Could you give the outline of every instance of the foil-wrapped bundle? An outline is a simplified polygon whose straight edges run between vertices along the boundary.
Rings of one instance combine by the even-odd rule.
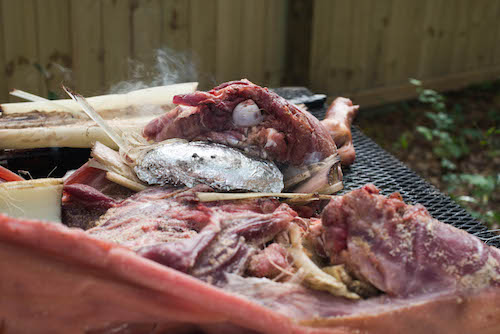
[[[226,191],[233,190],[240,190],[260,192],[281,192],[284,186],[283,175],[273,162],[250,158],[238,150],[219,144],[201,141],[188,142],[183,140],[168,140],[161,143],[150,150],[140,159],[134,169],[139,179],[151,185],[184,185],[191,187],[201,183],[206,184],[215,189]]]

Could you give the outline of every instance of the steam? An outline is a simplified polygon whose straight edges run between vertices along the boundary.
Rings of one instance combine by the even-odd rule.
[[[129,59],[129,71],[131,79],[114,84],[110,89],[108,93],[114,94],[127,93],[131,91],[150,87],[167,85],[184,82],[197,81],[198,75],[196,67],[190,54],[177,51],[167,48],[160,48],[155,51],[154,58],[154,66],[149,68],[143,63],[136,60]]]

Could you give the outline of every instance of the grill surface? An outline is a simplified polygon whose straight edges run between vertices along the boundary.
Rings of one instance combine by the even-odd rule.
[[[419,203],[426,207],[430,214],[439,221],[447,223],[464,230],[476,236],[488,244],[500,248],[500,236],[488,230],[486,226],[474,218],[464,209],[449,197],[419,176],[412,170],[361,132],[357,127],[353,126],[353,140],[356,153],[356,159],[354,164],[348,168],[343,168],[344,178],[344,193],[362,186],[368,183],[372,183],[380,189],[382,194],[388,195],[394,192],[399,192],[407,204],[415,204]],[[323,119],[326,111],[326,105],[324,108],[309,109],[318,119]]]
[[[432,216],[442,222],[448,223],[475,235],[487,243],[500,248],[500,236],[493,233],[450,198],[420,177],[413,171],[362,133],[358,128],[353,127],[353,138],[356,151],[356,162],[348,168],[344,168],[344,189],[343,193],[360,187],[368,183],[372,183],[378,187],[385,196],[398,191],[403,197],[406,203],[413,204],[419,203],[425,206]],[[15,171],[29,169],[32,177],[46,177],[49,173],[53,176],[60,177],[68,170],[80,167],[89,157],[89,149],[46,149],[28,150],[10,154],[0,153],[0,163]],[[326,111],[324,100],[319,102],[307,88],[301,87],[284,87],[275,90],[278,94],[288,99],[292,99],[306,95],[312,96],[310,101],[304,101],[313,115],[320,119],[324,118]]]

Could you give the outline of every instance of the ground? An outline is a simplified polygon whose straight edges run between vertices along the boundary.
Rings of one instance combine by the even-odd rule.
[[[498,228],[500,216],[500,193],[498,189],[500,182],[500,81],[473,86],[461,91],[442,94],[445,105],[433,110],[432,105],[415,100],[369,109],[361,109],[355,123],[366,134],[442,191],[447,193],[492,228]],[[431,120],[426,113],[430,112],[435,114],[440,111],[452,116],[453,124],[446,124],[446,132],[451,133],[453,139],[461,139],[463,144],[456,155],[449,159],[457,168],[447,168],[442,158],[448,156],[446,151],[448,147],[444,145],[434,136],[432,140],[427,139],[417,127],[422,126],[432,130],[442,127],[442,123]]]

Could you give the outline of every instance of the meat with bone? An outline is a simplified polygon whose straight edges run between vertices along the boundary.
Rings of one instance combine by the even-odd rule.
[[[422,205],[407,205],[397,196],[384,197],[378,194],[378,189],[371,184],[344,196],[333,199],[323,211],[322,220],[324,229],[325,251],[331,258],[333,263],[344,263],[354,271],[358,277],[363,278],[388,295],[402,297],[425,294],[463,291],[485,288],[492,286],[500,287],[500,251],[496,248],[487,246],[477,238],[450,225],[441,223],[431,217]]]
[[[3,277],[0,287],[0,322],[5,333],[34,333],[43,328],[52,333],[79,332],[102,329],[115,333],[126,332],[140,324],[156,328],[192,329],[194,325],[212,332],[222,328],[236,332],[240,328],[265,333],[287,332],[294,333],[438,333],[497,333],[500,329],[500,315],[499,250],[480,243],[476,238],[452,227],[448,227],[434,220],[422,208],[405,205],[396,195],[388,198],[378,195],[374,186],[367,186],[332,201],[323,213],[323,246],[334,263],[342,263],[385,293],[363,300],[351,300],[305,287],[297,281],[275,282],[265,278],[246,277],[234,272],[225,276],[227,280],[215,287],[180,272],[141,257],[128,248],[96,238],[81,231],[39,221],[21,220],[0,216],[0,267]],[[206,208],[230,213],[275,212],[276,205],[265,201],[222,205],[218,203]],[[341,238],[332,238],[332,230],[339,230]],[[256,224],[254,232],[259,232],[263,225]],[[408,280],[408,288],[399,283]],[[429,250],[429,264],[425,259]]]
[[[354,105],[350,99],[338,97],[332,103],[328,109],[324,120],[321,122],[329,132],[337,147],[341,159],[342,165],[347,166],[352,164],[355,159],[355,152],[352,140],[351,127],[353,120],[359,109],[359,105]]]
[[[287,229],[289,225],[296,217],[296,213],[285,204],[280,205],[278,201],[269,199],[216,205],[198,203],[195,192],[212,190],[205,186],[198,186],[188,190],[179,190],[159,188],[148,189],[133,196],[112,208],[100,219],[95,228],[88,230],[89,234],[100,239],[112,241],[134,250],[143,256],[214,284],[225,281],[225,273],[244,273],[249,260],[257,251],[260,246],[273,239],[275,235]]]
[[[314,116],[268,90],[243,79],[239,81],[227,82],[207,92],[198,91],[190,94],[175,96],[174,103],[179,105],[176,109],[156,119],[147,125],[144,130],[144,137],[158,141],[174,138],[210,140],[241,149],[265,159],[298,166],[318,162],[332,155],[336,152],[335,144],[328,132]]]
[[[342,179],[340,163],[335,144],[325,127],[311,114],[268,90],[243,79],[223,84],[207,92],[198,91],[194,93],[176,96],[174,102],[180,105],[177,108],[154,120],[145,127],[144,134],[146,138],[161,141],[172,138],[181,138],[189,140],[206,140],[240,149],[247,155],[273,161],[279,164],[281,170],[285,176],[285,187],[287,191],[304,192],[320,192],[327,193],[337,191]]]

